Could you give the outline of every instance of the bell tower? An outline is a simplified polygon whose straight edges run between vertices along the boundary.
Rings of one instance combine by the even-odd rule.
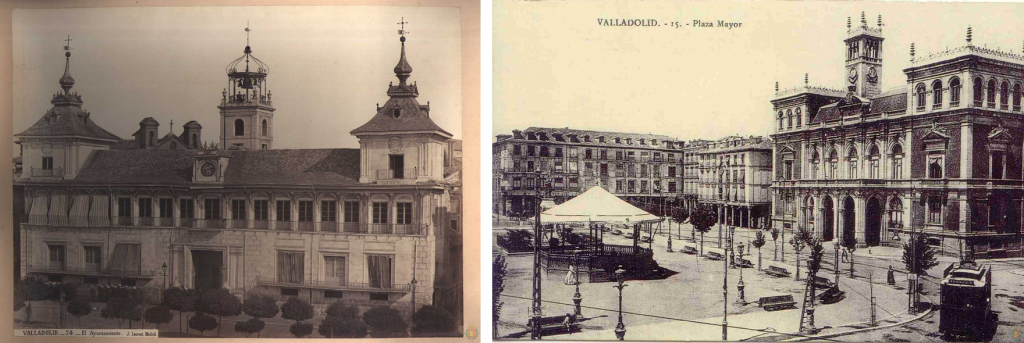
[[[854,95],[865,98],[871,98],[881,93],[880,83],[882,72],[882,44],[884,39],[882,35],[882,20],[881,15],[878,16],[877,27],[868,27],[864,12],[862,12],[860,26],[854,28],[849,17],[847,22],[848,36],[844,41],[846,50],[845,76],[847,89]]]
[[[246,26],[247,43],[241,56],[230,63],[225,70],[228,77],[228,87],[222,91],[222,102],[218,107],[220,111],[220,144],[222,149],[232,149],[263,150],[272,149],[274,108],[271,99],[271,93],[267,85],[268,66],[251,54],[252,50],[249,44],[249,35],[250,29]]]

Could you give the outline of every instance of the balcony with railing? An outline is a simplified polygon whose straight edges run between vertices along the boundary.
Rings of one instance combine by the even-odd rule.
[[[276,220],[278,221],[274,221],[274,229],[279,230],[290,231],[292,227],[292,225],[291,221],[287,220]]]
[[[63,177],[64,173],[62,168],[54,168],[48,169],[32,167],[31,170],[31,177],[51,177],[58,178]]]
[[[111,268],[85,267],[61,266],[35,265],[29,264],[27,270],[31,273],[58,274],[73,275],[100,276],[112,276],[126,278],[154,278],[156,273],[155,270],[130,270]]]
[[[392,284],[361,282],[351,282],[332,280],[312,280],[308,279],[299,281],[283,280],[273,277],[260,276],[257,280],[257,285],[266,286],[316,289],[371,292],[378,292],[385,293],[389,292],[400,293],[406,293],[411,291],[411,284]]]
[[[222,229],[226,227],[225,219],[215,218],[207,219],[195,219],[196,223],[195,228],[210,229]]]
[[[404,181],[414,181],[418,178],[417,168],[394,169],[385,169],[377,170],[375,176],[376,176],[376,180],[388,183],[401,183]]]
[[[296,222],[297,226],[297,230],[302,231],[314,231],[314,222],[312,221],[300,221]]]
[[[114,221],[115,225],[124,226],[129,226],[133,225],[132,217],[128,216],[116,216],[118,217],[114,217]]]
[[[320,223],[320,231],[325,232],[339,232],[339,223],[335,221],[323,221],[321,222]]]
[[[138,217],[139,221],[139,226],[143,226],[150,227],[154,226],[154,222],[155,222],[153,217]]]
[[[251,227],[254,229],[269,229],[269,225],[270,221],[268,220],[251,220]]]

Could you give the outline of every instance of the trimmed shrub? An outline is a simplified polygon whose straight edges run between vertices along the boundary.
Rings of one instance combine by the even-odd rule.
[[[407,337],[407,324],[402,317],[398,310],[388,307],[375,307],[363,313],[363,321],[370,329],[370,336],[374,338],[382,338],[403,337]]]

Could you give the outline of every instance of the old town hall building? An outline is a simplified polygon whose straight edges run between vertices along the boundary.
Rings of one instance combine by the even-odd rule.
[[[418,84],[408,81],[413,70],[407,60],[403,35],[400,60],[394,70],[399,81],[387,87],[388,100],[364,124],[350,131],[360,142],[356,149],[272,149],[274,108],[266,80],[270,69],[245,46],[244,55],[230,64],[226,71],[230,87],[221,91],[219,144],[202,144],[201,127],[195,122],[186,123],[181,133],[158,136],[156,120],[144,118],[134,140],[124,140],[98,126],[82,108],[82,97],[74,91],[68,51],[64,75],[59,81],[63,90],[52,97],[53,108],[28,129],[15,135],[22,149],[23,171],[14,186],[22,194],[26,221],[20,225],[20,277],[41,277],[50,281],[89,285],[114,284],[142,287],[149,298],[165,287],[226,288],[238,295],[253,292],[308,299],[317,304],[341,301],[363,306],[389,305],[407,312],[414,306],[436,304],[461,313],[461,262],[460,169],[447,159],[452,135],[431,121],[431,106],[418,103]]]
[[[881,84],[883,69],[883,28],[881,16],[870,27],[862,12],[860,26],[849,23],[845,42],[845,89],[839,90],[810,86],[805,78],[804,86],[776,92],[772,102],[772,115],[775,120],[772,223],[777,228],[810,228],[826,242],[853,235],[861,246],[896,245],[904,243],[912,232],[926,234],[928,241],[946,255],[991,258],[1021,256],[1022,212],[1022,88],[1024,81],[1024,56],[972,45],[971,27],[967,29],[965,46],[926,56],[915,56],[914,46],[910,45],[910,66],[903,70],[907,83],[885,89]]]

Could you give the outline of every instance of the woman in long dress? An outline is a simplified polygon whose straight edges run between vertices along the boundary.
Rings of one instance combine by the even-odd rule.
[[[576,272],[576,268],[574,265],[570,265],[569,270],[566,275],[565,280],[565,284],[568,285],[575,285],[578,281],[577,282]]]

